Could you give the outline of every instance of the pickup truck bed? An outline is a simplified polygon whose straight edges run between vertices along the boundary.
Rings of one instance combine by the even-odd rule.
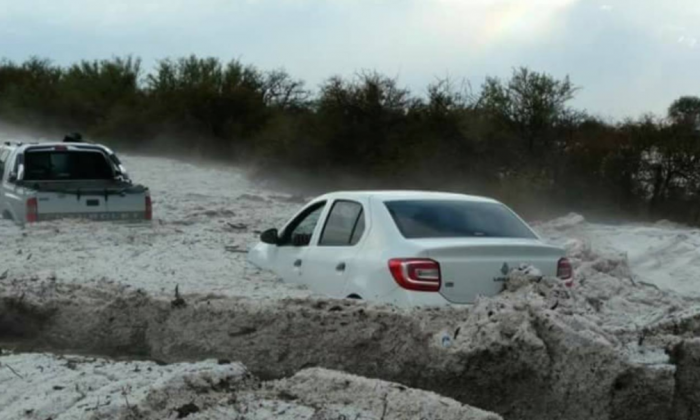
[[[122,164],[108,148],[97,145],[53,143],[19,146],[0,146],[0,173],[2,177],[2,193],[0,197],[0,207],[3,217],[12,219],[21,224],[68,218],[78,218],[107,221],[128,221],[149,220],[153,217],[150,193],[146,186],[132,184]]]
[[[26,187],[26,193],[36,199],[36,221],[42,221],[66,218],[84,218],[96,220],[145,220],[151,218],[146,213],[150,204],[150,198],[147,194],[148,190],[146,187],[117,181],[109,183],[95,183],[63,182],[36,184]]]

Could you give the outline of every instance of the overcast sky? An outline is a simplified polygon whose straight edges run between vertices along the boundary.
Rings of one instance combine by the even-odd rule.
[[[419,92],[438,77],[466,78],[477,88],[486,75],[507,77],[513,68],[522,65],[560,77],[568,74],[581,89],[574,104],[598,115],[618,118],[652,112],[663,114],[671,101],[684,94],[700,95],[700,0],[241,0],[0,0],[0,57],[19,61],[36,54],[64,65],[80,59],[92,59],[131,54],[141,57],[148,69],[159,58],[187,55],[216,56],[226,60],[236,58],[264,69],[285,68],[296,77],[306,80],[312,89],[330,75],[351,75],[361,69],[373,69],[398,78],[403,84]]]

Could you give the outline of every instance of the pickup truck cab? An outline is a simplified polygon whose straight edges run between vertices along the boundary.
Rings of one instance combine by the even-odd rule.
[[[35,143],[25,144],[8,142],[0,145],[0,212],[3,218],[12,220],[21,225],[43,221],[66,218],[77,218],[98,220],[127,221],[150,220],[152,216],[151,196],[147,187],[133,184],[117,156],[108,148],[101,145],[79,142]]]

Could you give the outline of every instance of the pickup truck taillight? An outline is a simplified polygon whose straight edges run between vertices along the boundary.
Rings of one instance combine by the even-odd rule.
[[[29,223],[33,223],[38,221],[38,203],[37,198],[29,198],[26,203],[26,221]]]
[[[389,262],[389,269],[395,281],[403,288],[409,290],[416,291],[435,292],[439,291],[441,284],[441,275],[439,262],[429,259],[391,259]]]
[[[150,196],[146,196],[145,199],[145,219],[148,220],[152,220],[152,201]]]
[[[565,284],[568,288],[573,286],[573,268],[569,259],[567,258],[562,258],[558,261],[557,272],[557,277],[562,280],[565,280]]]

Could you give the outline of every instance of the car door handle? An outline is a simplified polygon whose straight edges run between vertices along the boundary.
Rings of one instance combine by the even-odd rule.
[[[295,260],[293,265],[295,266],[293,267],[301,267],[302,264],[302,260],[301,259],[297,259],[298,260]]]
[[[343,261],[336,266],[336,271],[342,272],[345,271],[346,267],[346,265]]]

